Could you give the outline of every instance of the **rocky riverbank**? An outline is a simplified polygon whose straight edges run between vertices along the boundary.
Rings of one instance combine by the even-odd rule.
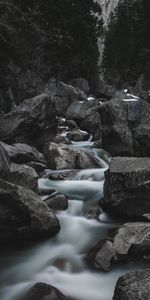
[[[40,242],[50,239],[49,249],[62,246],[61,242],[72,243],[72,235],[76,235],[74,248],[78,251],[72,254],[67,250],[73,262],[69,268],[82,269],[94,272],[92,276],[104,276],[102,272],[107,272],[123,264],[136,263],[142,264],[144,270],[136,272],[133,266],[134,272],[124,276],[118,281],[113,299],[117,300],[140,299],[149,299],[149,270],[145,270],[145,264],[149,264],[150,246],[150,178],[150,116],[150,103],[130,93],[126,90],[117,92],[112,88],[108,98],[107,86],[99,93],[99,98],[89,94],[89,86],[87,81],[81,78],[74,80],[68,85],[51,78],[35,97],[24,101],[7,114],[1,113],[0,126],[0,230],[1,250],[18,248],[23,249]],[[86,298],[86,293],[80,297],[78,293],[60,287],[61,293],[57,289],[60,285],[52,286],[55,282],[54,278],[47,280],[42,276],[37,276],[37,280],[31,280],[30,287],[35,284],[28,293],[27,299],[35,300],[56,299],[68,299],[75,298],[81,300]],[[52,267],[57,267],[59,271],[67,268],[67,264],[70,258],[59,253],[56,259],[52,259]],[[18,294],[11,296],[4,292],[8,284],[4,279],[2,283],[5,288],[0,291],[2,300],[14,300],[23,299]],[[93,300],[108,299],[99,289],[99,298],[93,295]],[[71,226],[71,216],[74,216],[73,208],[75,212],[76,227]],[[83,238],[77,228],[81,222],[82,226],[78,228],[85,233]],[[104,212],[109,213],[109,218],[104,219]],[[27,285],[29,275],[27,274],[25,281]],[[78,285],[75,280],[75,290]],[[103,232],[100,226],[104,227]],[[87,231],[83,231],[84,226]],[[9,279],[12,282],[11,275]],[[109,300],[113,297],[109,296]]]

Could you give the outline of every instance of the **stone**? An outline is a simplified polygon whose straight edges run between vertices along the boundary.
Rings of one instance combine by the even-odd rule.
[[[3,146],[3,143],[0,142],[0,178],[7,178],[9,176],[10,170],[10,160],[8,155],[7,152]]]
[[[102,127],[100,115],[98,112],[94,112],[92,113],[83,120],[80,124],[80,128],[83,130],[85,130],[93,136],[93,138],[95,141],[100,140],[102,144],[101,138],[102,140]]]
[[[48,238],[52,237],[58,233],[60,229],[59,221],[54,214],[48,207],[45,203],[41,201],[40,197],[32,191],[25,188],[8,182],[0,179],[0,233],[1,247],[6,247],[9,243],[12,247],[16,244],[25,244],[42,240]]]
[[[99,162],[87,152],[83,150],[77,150],[68,145],[62,144],[58,144],[51,142],[48,149],[47,153],[45,155],[47,163],[47,166],[51,169],[57,170],[70,169],[77,169],[94,168],[98,168],[99,166]]]
[[[86,255],[85,260],[88,266],[93,269],[99,271],[106,271],[104,272],[110,271],[111,267],[111,263],[115,256],[115,253],[112,242],[108,240],[100,240],[99,242],[89,249],[89,250]]]
[[[66,210],[68,207],[68,200],[67,196],[66,196],[62,194],[57,194],[52,197],[47,198],[45,201],[45,202],[48,206],[51,209],[55,211],[56,209],[56,211],[61,210]]]
[[[90,136],[87,132],[83,131],[82,131],[78,129],[79,130],[74,130],[70,132],[67,133],[67,137],[68,137],[70,141],[88,141]]]
[[[11,163],[11,165],[9,177],[9,181],[15,184],[19,185],[28,189],[30,189],[37,193],[38,193],[38,175],[35,170],[31,167],[24,164],[19,164]]]
[[[17,143],[12,145],[9,145],[5,143],[1,143],[3,147],[7,153],[10,159],[10,161],[15,163],[22,164],[32,162],[30,161],[42,164],[45,164],[45,160],[43,154],[38,151],[35,147],[30,146],[26,144],[21,143]]]
[[[100,108],[100,113],[102,125],[102,145],[104,150],[109,152],[112,156],[132,156],[134,152],[133,145],[133,140],[132,133],[129,127],[128,120],[128,113],[127,109],[126,102],[123,102],[122,99],[118,98],[117,99],[113,99],[102,104]]]
[[[116,256],[119,261],[128,259],[132,260],[145,259],[150,257],[150,223],[142,222],[135,222],[137,223],[131,222],[133,223],[127,223],[122,226],[118,231],[114,238],[114,240],[113,245],[115,250]]]
[[[86,100],[86,96],[82,91],[64,83],[53,78],[51,78],[45,86],[44,92],[48,95],[49,95],[55,108],[56,112],[58,116],[66,116],[66,113],[69,106],[72,102],[84,101]]]
[[[10,144],[15,143],[25,143],[36,147],[41,150],[42,150],[45,144],[51,141],[54,137],[56,133],[57,128],[56,115],[51,98],[47,94],[43,94],[30,99],[24,101],[12,111],[4,116],[3,128],[1,128],[0,139],[5,142]]]
[[[27,292],[27,294],[23,300],[67,300],[67,299],[69,300],[69,298],[65,297],[59,290],[52,286],[45,283],[39,283],[41,282],[37,283]]]
[[[150,298],[150,270],[148,269],[144,270],[134,271],[126,274],[118,279],[115,289],[113,300],[149,300]]]
[[[103,201],[101,203],[102,207],[111,214],[122,218],[122,217],[140,220],[142,219],[144,214],[150,213],[150,162],[150,158],[121,157],[116,157],[111,160],[108,171],[105,172],[104,197]]]

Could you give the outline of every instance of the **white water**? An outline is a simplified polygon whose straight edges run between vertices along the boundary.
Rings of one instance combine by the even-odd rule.
[[[89,247],[97,240],[107,237],[109,230],[118,226],[115,222],[104,213],[100,217],[100,221],[86,219],[83,215],[86,204],[91,205],[95,202],[98,202],[103,196],[104,173],[107,167],[106,161],[110,160],[106,153],[102,153],[104,158],[105,156],[106,160],[99,159],[103,162],[103,167],[99,169],[82,170],[77,174],[73,180],[57,181],[52,181],[44,178],[39,180],[39,188],[46,190],[54,189],[59,192],[66,193],[69,197],[69,206],[67,211],[58,214],[61,227],[61,231],[55,238],[26,250],[15,253],[6,254],[0,261],[0,287],[0,300],[21,300],[22,293],[29,289],[35,282],[44,282],[52,285],[56,287],[66,295],[79,300],[111,300],[116,281],[118,277],[130,269],[130,267],[117,269],[107,274],[103,273],[98,273],[90,271],[83,263],[83,255],[88,247]],[[91,141],[83,146],[89,149]],[[87,180],[80,180],[83,176],[87,176]],[[92,176],[95,176],[96,180],[92,182]],[[79,144],[83,147],[82,143]]]

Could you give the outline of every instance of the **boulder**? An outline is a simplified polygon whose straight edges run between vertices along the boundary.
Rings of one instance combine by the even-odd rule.
[[[116,285],[114,294],[113,299],[114,300],[149,300],[150,298],[150,270],[148,269],[144,270],[135,271],[131,272],[119,278]]]
[[[45,163],[35,162],[36,161],[33,161],[29,162],[25,165],[27,165],[35,170],[38,175],[40,176],[43,171],[44,173],[44,171],[47,167]]]
[[[133,140],[132,133],[129,127],[128,120],[128,115],[126,102],[123,102],[122,99],[119,98],[108,101],[102,104],[100,108],[100,113],[102,125],[102,145],[104,149],[105,150],[109,152],[112,156],[132,156],[133,154]]]
[[[0,142],[0,178],[7,178],[10,172],[10,160],[8,155],[7,152],[3,146],[3,143]]]
[[[142,100],[135,96],[130,94],[121,92],[122,93],[117,93],[115,97],[111,101],[107,101],[101,105],[100,109],[100,113],[102,125],[102,142],[103,148],[109,152],[113,156],[133,156],[149,157],[150,149],[150,104],[143,100]]]
[[[22,300],[67,300],[67,299],[69,300],[69,298],[65,297],[59,290],[52,286],[44,283],[36,283],[28,292],[24,299]]]
[[[66,116],[66,112],[69,106],[72,102],[84,101],[86,100],[86,96],[83,92],[78,89],[77,89],[70,85],[68,85],[53,78],[48,81],[48,82],[45,86],[44,93],[45,93],[50,96],[50,97],[55,108],[56,112],[58,116]]]
[[[88,141],[88,140],[90,136],[86,131],[82,131],[78,129],[79,130],[74,130],[70,132],[67,133],[67,137],[68,137],[70,141]]]
[[[121,157],[117,157],[112,159],[110,163],[109,168],[105,173],[104,198],[101,204],[104,209],[110,213],[119,217],[126,217],[134,219],[142,219],[144,214],[149,214],[150,212],[150,158]]]
[[[70,140],[69,139],[66,135],[60,134],[58,133],[54,139],[54,143],[61,144],[59,143],[64,144],[70,144]]]
[[[101,138],[101,134],[102,130],[101,125],[101,120],[99,112],[100,105],[98,101],[94,99],[94,100],[83,102],[79,102],[77,103],[75,102],[70,105],[67,111],[67,119],[70,119],[75,121],[81,129],[86,131],[91,134],[92,134],[94,139],[97,140]]]
[[[82,78],[74,78],[76,79],[72,79],[69,83],[69,85],[73,86],[73,87],[77,88],[82,91],[87,95],[88,95],[90,90],[88,81],[86,79]]]
[[[115,254],[114,248],[112,242],[108,240],[100,240],[99,242],[89,249],[89,250],[86,255],[85,260],[88,266],[93,269],[99,271],[106,271],[104,272],[110,271],[111,267],[111,263],[114,258]]]
[[[150,250],[150,223],[139,222],[133,223],[127,223],[122,226],[118,231],[114,238],[113,246],[116,254],[117,260],[126,260],[128,259],[133,260],[144,259],[148,258],[149,260]]]
[[[6,247],[9,243],[12,246],[16,244],[21,243],[25,244],[29,242],[33,242],[52,237],[58,233],[60,229],[59,223],[56,217],[53,213],[44,202],[41,201],[39,196],[32,191],[20,186],[15,185],[1,179],[0,182],[0,233],[1,247]]]
[[[48,197],[45,201],[45,202],[48,206],[49,208],[57,211],[58,210],[66,210],[68,207],[68,200],[67,196],[66,196],[62,194],[56,194],[56,195]]]
[[[9,145],[5,143],[1,143],[3,147],[7,153],[10,159],[10,161],[15,163],[22,164],[32,162],[30,161],[42,164],[45,164],[45,160],[43,154],[38,151],[35,147],[30,146],[26,144],[18,143],[11,145]]]
[[[87,152],[83,150],[77,150],[73,148],[68,145],[62,144],[58,144],[51,142],[48,149],[47,154],[45,155],[47,163],[47,166],[51,169],[61,170],[64,169],[77,169],[94,168],[98,168],[99,166],[99,162]]]
[[[19,185],[28,189],[30,189],[36,192],[38,192],[38,175],[35,170],[31,167],[24,164],[19,164],[11,163],[11,165],[9,177],[9,181],[15,184]]]
[[[93,269],[99,271],[108,271],[117,263],[133,261],[149,261],[150,257],[150,222],[133,222],[131,223],[127,223],[122,226],[117,231],[113,233],[113,235],[106,240],[101,240],[91,247],[87,253],[85,257],[85,261],[88,266]]]
[[[0,136],[1,140],[7,143],[15,143],[19,142],[28,144],[36,147],[39,149],[43,149],[44,144],[51,141],[54,137],[56,133],[57,125],[56,119],[56,115],[51,98],[47,94],[43,94],[38,96],[31,99],[26,100],[13,110],[9,113],[4,116],[3,128],[1,128]]]

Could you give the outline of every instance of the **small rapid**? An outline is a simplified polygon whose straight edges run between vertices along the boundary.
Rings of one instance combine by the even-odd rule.
[[[65,194],[69,197],[69,205],[67,210],[62,212],[57,213],[61,228],[60,232],[56,237],[52,239],[24,250],[9,252],[0,257],[0,300],[21,300],[23,294],[36,282],[44,282],[53,285],[66,295],[78,300],[111,300],[117,278],[132,268],[131,265],[116,268],[112,271],[108,273],[96,272],[89,270],[85,264],[83,258],[84,254],[89,247],[98,240],[107,237],[111,229],[119,227],[119,224],[110,218],[106,213],[102,213],[99,220],[85,218],[85,209],[99,202],[103,196],[104,174],[107,168],[110,157],[102,150],[91,149],[92,141],[81,143],[75,143],[72,147],[77,147],[91,151],[91,154],[100,162],[100,168],[96,169],[90,169],[78,171],[71,179],[65,180],[57,180],[53,181],[46,178],[39,179],[39,190],[44,192],[48,195],[51,190]],[[48,170],[49,173],[54,171]]]

